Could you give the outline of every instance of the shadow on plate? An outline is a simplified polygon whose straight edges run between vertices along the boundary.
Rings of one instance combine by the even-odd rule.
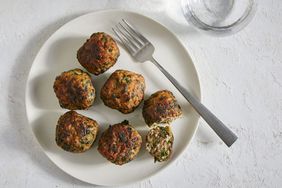
[[[42,114],[39,118],[34,121],[30,123],[33,131],[38,141],[45,151],[52,152],[56,150],[57,148],[57,146],[55,140],[55,135],[56,125],[59,118],[63,113],[50,111]]]
[[[80,47],[81,47],[88,37],[88,36],[82,37],[84,36],[80,37],[69,37],[61,38],[58,40],[53,42],[49,49],[50,50],[46,52],[46,58],[48,59],[43,60],[47,62],[46,66],[51,69],[59,75],[62,71],[66,71],[70,69],[77,68],[81,68],[82,70],[82,67],[77,60],[77,52]]]
[[[100,97],[100,93],[101,89],[106,81],[110,76],[110,73],[108,72],[106,72],[98,76],[93,76],[93,73],[92,76],[92,82],[94,87],[96,91],[96,95],[95,100],[93,106],[96,106],[92,108],[96,108],[97,105],[99,105],[103,104],[103,102]]]
[[[144,161],[151,160],[153,165],[154,161],[154,159],[149,153],[146,149],[146,136],[149,130],[148,126],[147,128],[146,126],[145,128],[141,130],[139,129],[138,131],[142,138],[142,145],[140,150],[135,160],[136,162],[140,161]]]
[[[53,72],[49,71],[51,72],[46,72],[30,80],[31,93],[30,93],[32,101],[31,100],[32,105],[40,109],[47,110],[49,110],[53,109],[54,110],[60,108],[60,106],[53,89],[53,84],[57,75]]]

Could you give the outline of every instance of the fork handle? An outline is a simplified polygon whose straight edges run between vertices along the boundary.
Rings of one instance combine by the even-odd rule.
[[[238,137],[227,127],[210,111],[201,103],[194,97],[193,97],[189,91],[179,84],[177,80],[166,71],[152,56],[152,59],[150,59],[151,62],[157,66],[160,70],[170,81],[178,90],[184,97],[193,107],[207,123],[216,133],[229,148],[235,141],[236,141]]]

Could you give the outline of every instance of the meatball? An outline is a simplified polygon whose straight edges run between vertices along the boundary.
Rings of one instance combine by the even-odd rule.
[[[94,120],[80,114],[74,111],[68,111],[63,115],[59,118],[56,129],[56,141],[57,145],[66,151],[75,153],[79,153],[84,152],[90,148],[94,142],[99,129],[99,127],[98,123]]]
[[[53,86],[54,91],[59,101],[60,106],[67,109],[71,110],[84,109],[88,109],[93,104],[95,97],[95,89],[92,84],[90,75],[87,73],[79,69],[75,69],[68,71],[64,72],[59,76],[57,76]]]
[[[77,58],[80,64],[88,71],[93,74],[98,75],[104,72],[114,65],[116,62],[120,54],[119,49],[116,43],[113,38],[109,35],[105,33],[101,32],[99,32],[91,35],[91,36],[83,45],[78,51],[77,54]]]
[[[172,148],[174,139],[173,135],[169,126],[164,127],[158,126],[156,126],[149,131],[146,137],[146,148],[151,155],[154,156],[154,160],[160,162],[165,161],[169,159],[172,153]]]
[[[139,133],[138,133],[126,120],[122,122],[111,126],[110,124],[109,128],[104,132],[103,132],[98,145],[98,151],[108,160],[113,163],[118,165],[122,165],[129,162],[135,158],[135,157],[138,153],[141,147],[142,141],[142,139]]]
[[[158,124],[169,123],[181,116],[182,112],[181,108],[178,104],[176,99],[172,93],[173,92],[171,92],[167,90],[162,90],[157,92],[156,92],[150,96],[147,100],[144,101],[143,111],[142,112],[144,119],[146,123],[149,127],[153,126],[154,124]]]
[[[132,112],[139,106],[142,101],[144,97],[145,83],[144,77],[141,75],[130,71],[124,70],[116,70],[109,78],[104,85],[101,90],[100,96],[103,101],[105,105],[111,108],[116,109],[125,114]]]

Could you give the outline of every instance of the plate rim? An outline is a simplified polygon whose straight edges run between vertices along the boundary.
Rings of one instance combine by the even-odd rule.
[[[153,177],[161,173],[166,169],[176,162],[176,160],[183,156],[184,152],[189,146],[191,142],[194,138],[199,126],[200,115],[196,113],[196,125],[193,131],[191,138],[187,143],[184,148],[175,159],[168,163],[157,171],[149,175],[134,181],[129,180],[128,182],[119,184],[115,183],[107,184],[108,183],[102,184],[95,184],[92,182],[80,179],[71,174],[67,171],[56,164],[49,156],[45,151],[43,147],[39,142],[31,126],[30,119],[28,115],[28,107],[27,102],[28,94],[27,96],[28,90],[28,86],[30,79],[31,71],[33,68],[34,63],[37,58],[39,53],[48,41],[67,24],[78,19],[80,19],[85,16],[102,13],[113,13],[134,14],[138,16],[142,17],[156,23],[172,35],[184,50],[186,54],[191,59],[192,63],[192,67],[194,68],[196,75],[195,79],[198,84],[199,88],[198,95],[197,97],[200,103],[202,101],[202,97],[201,86],[198,72],[195,65],[192,57],[185,45],[181,42],[180,38],[164,25],[155,19],[138,12],[130,10],[126,10],[113,8],[114,9],[104,9],[91,11],[80,15],[66,22],[53,32],[44,42],[40,47],[37,52],[32,61],[32,63],[28,73],[25,85],[24,99],[25,109],[25,113],[29,127],[33,135],[36,139],[37,144],[39,145],[44,154],[57,168],[61,170],[68,175],[80,181],[91,185],[110,186],[118,186],[129,185],[135,183],[141,182],[148,179]]]

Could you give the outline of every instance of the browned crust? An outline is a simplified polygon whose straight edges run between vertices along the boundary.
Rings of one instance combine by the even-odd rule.
[[[105,33],[101,32],[97,32],[99,33],[93,33],[89,39],[84,43],[82,47],[78,50],[77,54],[77,58],[80,64],[88,71],[93,74],[98,75],[104,72],[114,65],[116,62],[120,54],[119,49],[116,43],[113,38],[109,35]]]
[[[142,113],[145,121],[148,126],[152,126],[154,124],[158,124],[169,123],[180,116],[181,116],[182,112],[181,108],[177,102],[176,98],[174,96],[171,91],[165,90],[160,90],[162,91],[158,91],[153,94],[146,100],[144,102]]]
[[[132,126],[128,124],[128,121],[124,120],[126,121],[121,122],[121,123],[110,126],[109,127],[105,132],[103,132],[101,137],[99,141],[98,150],[105,158],[115,164],[120,165],[127,163],[135,158],[139,151],[141,147],[142,141],[142,139],[140,135]]]
[[[83,152],[89,149],[90,149],[96,138],[97,132],[98,134],[99,127],[98,123],[94,120],[85,116],[81,115],[74,111],[69,111],[62,115],[59,119],[56,128],[56,141],[57,145],[66,151],[70,152],[79,153]]]
[[[79,69],[75,69],[61,73],[61,75],[57,76],[54,83],[53,88],[57,98],[58,98],[60,106],[64,108],[72,110],[83,109],[87,109],[93,104],[95,97],[95,89],[92,83],[91,78],[89,74]]]
[[[125,114],[133,112],[140,104],[144,98],[145,84],[145,80],[143,76],[139,74],[130,71],[124,70],[116,70],[109,78],[105,83],[101,90],[100,95],[100,96],[103,101],[105,105],[111,108],[116,109]]]

